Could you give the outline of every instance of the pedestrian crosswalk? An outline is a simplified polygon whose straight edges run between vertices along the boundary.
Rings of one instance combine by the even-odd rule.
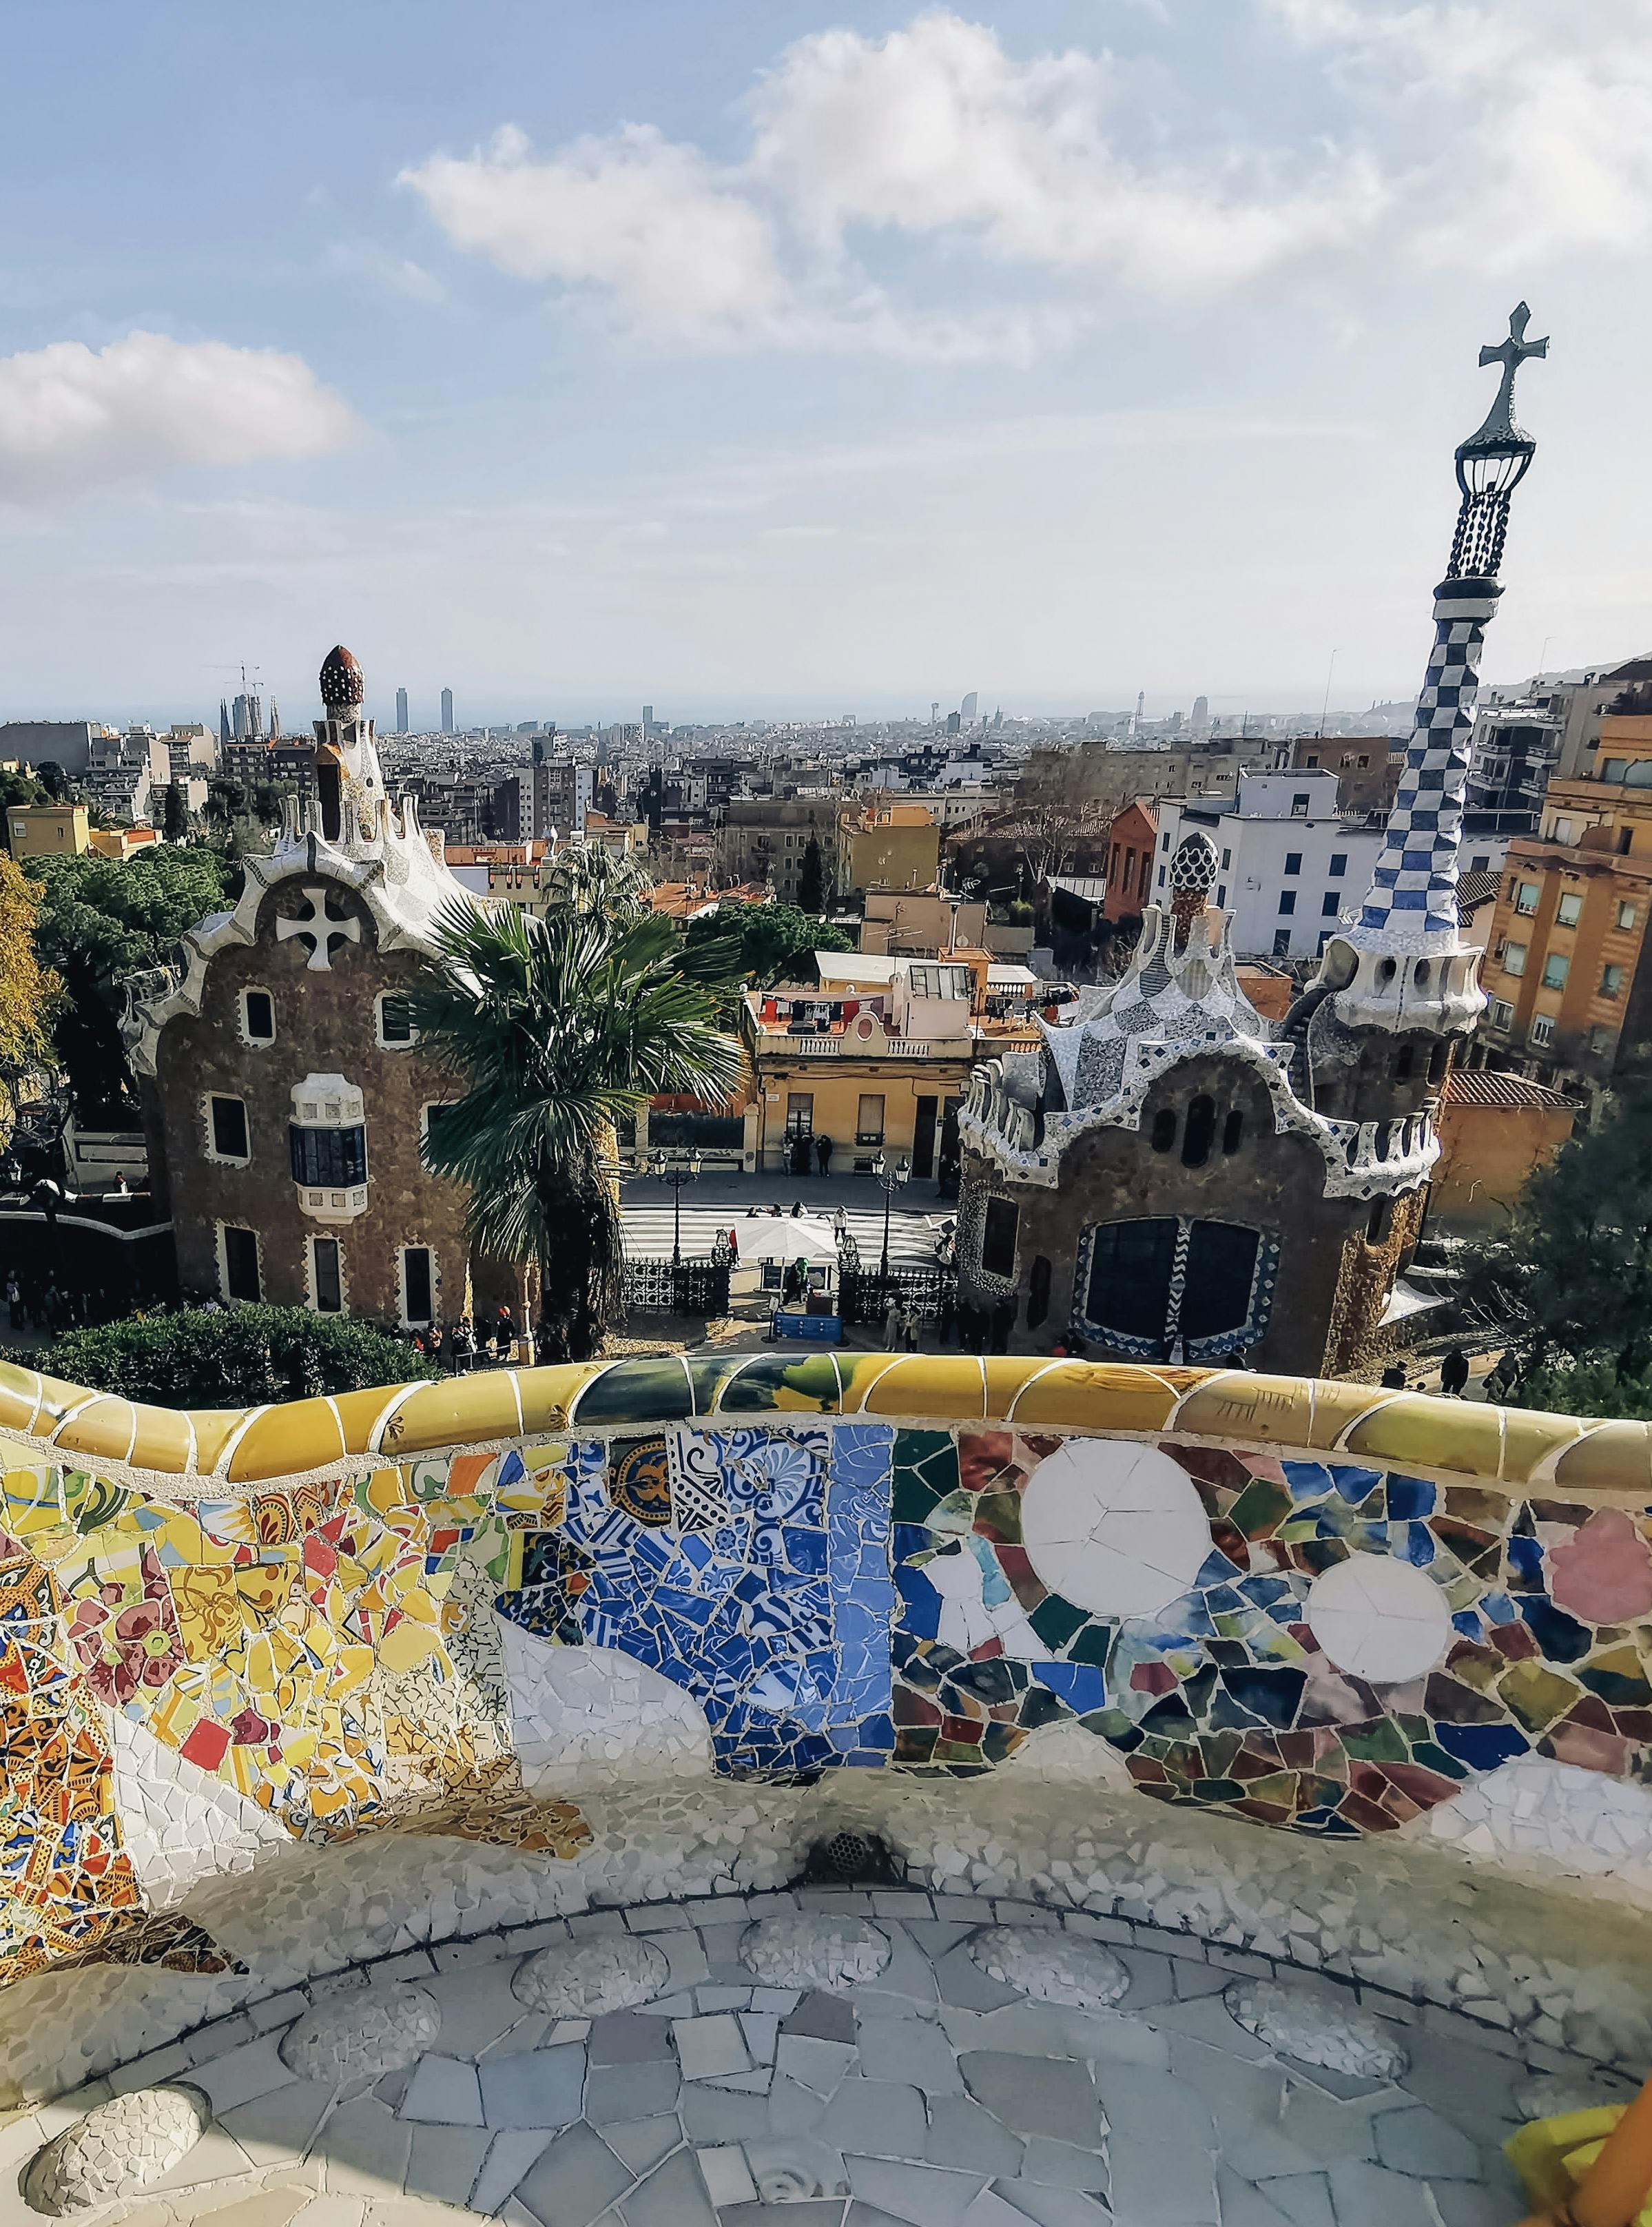
[[[671,1259],[673,1241],[673,1216],[671,1203],[627,1202],[622,1208],[626,1251],[634,1259]],[[743,1235],[756,1229],[757,1222],[748,1221],[745,1207],[725,1203],[710,1208],[684,1204],[681,1214],[681,1249],[684,1259],[705,1258],[718,1234],[733,1227]],[[890,1215],[890,1257],[892,1267],[933,1267],[935,1263],[934,1245],[944,1217],[896,1210]],[[883,1224],[881,1204],[877,1209],[846,1209],[846,1218],[864,1267],[876,1267],[881,1259]],[[830,1212],[819,1214],[818,1219],[831,1220]]]

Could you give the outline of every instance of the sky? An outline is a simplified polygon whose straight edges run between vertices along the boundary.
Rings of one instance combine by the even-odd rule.
[[[1521,371],[1519,413],[1540,450],[1517,500],[1487,678],[1615,660],[1652,648],[1647,368],[1652,352],[1652,0],[985,0],[954,9],[839,0],[303,0],[228,10],[211,0],[64,0],[10,18],[0,175],[10,220],[0,242],[0,717],[210,718],[246,662],[293,726],[313,718],[319,659],[339,639],[360,656],[381,721],[405,685],[418,725],[451,685],[462,723],[545,718],[910,715],[978,690],[983,709],[1188,708],[1342,708],[1415,692],[1455,509],[1451,450],[1481,422],[1496,381],[1476,360],[1524,296],[1552,354]]]

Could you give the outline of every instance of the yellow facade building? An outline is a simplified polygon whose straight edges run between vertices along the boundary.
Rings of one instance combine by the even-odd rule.
[[[1489,1005],[1473,1055],[1475,1063],[1496,1066],[1592,1100],[1652,1037],[1652,973],[1645,960],[1648,927],[1652,919],[1652,705],[1640,710],[1632,692],[1603,718],[1594,773],[1548,785],[1540,836],[1511,842],[1481,971]]]
[[[878,803],[841,816],[838,848],[839,891],[844,893],[872,890],[925,891],[937,887],[941,879],[940,858],[941,830],[928,807],[916,804]]]
[[[915,1180],[939,1177],[957,1167],[956,1119],[976,1060],[1011,1050],[1034,1048],[1040,1038],[1030,1021],[988,1016],[990,955],[973,950],[928,960],[866,954],[818,953],[820,982],[747,993],[755,1055],[756,1165],[761,1171],[803,1173],[819,1169],[820,1139],[830,1140],[829,1169],[835,1173],[870,1173],[880,1152],[892,1166],[904,1156]]]
[[[63,804],[6,807],[8,845],[13,858],[20,861],[34,858],[80,856],[93,847],[87,807],[82,804]]]

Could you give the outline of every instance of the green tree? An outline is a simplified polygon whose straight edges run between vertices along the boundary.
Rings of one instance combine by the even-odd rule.
[[[0,852],[0,1143],[11,1135],[22,1081],[47,1057],[49,1046],[48,1024],[61,988],[56,977],[40,965],[35,946],[39,892],[12,858]]]
[[[690,973],[667,918],[566,907],[539,919],[518,910],[449,916],[438,930],[440,955],[409,1001],[424,1054],[452,1072],[464,1091],[431,1129],[422,1151],[426,1166],[467,1184],[469,1235],[481,1253],[539,1270],[541,1319],[555,1355],[578,1361],[594,1355],[620,1302],[622,1254],[615,1175],[615,1122],[662,1092],[723,1101],[740,1075],[740,1044],[717,1026],[717,989]]]
[[[249,1304],[226,1311],[195,1310],[139,1317],[66,1334],[36,1365],[72,1383],[144,1402],[182,1407],[235,1407],[341,1393],[436,1376],[436,1364],[382,1330],[348,1317],[316,1315],[303,1308]]]
[[[164,789],[163,833],[167,841],[176,843],[186,839],[190,829],[186,792],[182,784],[171,782]]]
[[[806,914],[817,916],[822,911],[826,893],[823,855],[818,837],[812,833],[806,846],[800,871],[798,890],[800,909]]]
[[[1611,1387],[1636,1388],[1652,1372],[1652,1082],[1639,1078],[1625,1085],[1600,1127],[1576,1137],[1528,1182],[1504,1238],[1480,1249],[1470,1286],[1484,1308],[1515,1327],[1527,1356],[1521,1382],[1521,1404],[1541,1404],[1530,1394],[1541,1380],[1553,1395],[1555,1371],[1579,1373],[1578,1386],[1597,1406]]]
[[[48,760],[41,763],[37,769],[37,778],[48,801],[60,802],[67,801],[71,795],[71,785],[63,767],[56,761]]]
[[[832,922],[791,906],[770,903],[757,905],[729,904],[690,923],[684,941],[686,954],[726,976],[748,978],[758,988],[797,977],[800,973],[813,979],[813,954],[817,950],[847,951],[855,948],[848,933]]]
[[[90,854],[30,860],[27,870],[41,899],[34,942],[40,963],[60,976],[64,989],[53,1029],[56,1050],[77,1097],[86,1107],[115,1107],[135,1094],[119,1028],[124,977],[171,960],[183,931],[223,906],[226,870],[212,850],[157,845],[125,863]]]

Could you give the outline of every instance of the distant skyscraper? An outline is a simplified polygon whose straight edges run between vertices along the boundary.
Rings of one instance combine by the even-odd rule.
[[[450,687],[444,687],[441,692],[441,713],[442,732],[450,734],[454,731],[454,711],[453,693]]]
[[[220,699],[220,745],[232,740],[232,731],[230,714],[227,699]]]
[[[971,691],[964,696],[960,709],[961,720],[966,724],[973,724],[979,716],[979,703],[978,692]]]
[[[642,726],[645,737],[651,733],[654,724],[654,711],[653,705],[646,704],[642,707]]]
[[[1207,730],[1210,724],[1208,696],[1202,694],[1196,698],[1192,709],[1191,725],[1196,731]]]
[[[233,736],[237,741],[249,741],[261,739],[263,735],[263,716],[260,699],[255,693],[241,692],[235,697],[233,715]]]
[[[396,731],[399,734],[405,734],[409,730],[409,712],[408,694],[405,687],[399,687],[396,695]]]

